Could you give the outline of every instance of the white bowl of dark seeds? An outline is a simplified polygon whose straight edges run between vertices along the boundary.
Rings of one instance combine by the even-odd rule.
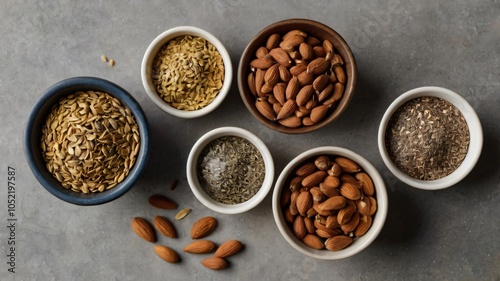
[[[391,172],[401,181],[411,186],[426,190],[436,190],[449,187],[461,181],[474,167],[481,153],[483,141],[483,134],[481,124],[475,111],[465,99],[456,93],[447,89],[438,87],[421,87],[409,91],[401,95],[389,106],[382,119],[378,133],[378,145],[383,161]]]
[[[219,213],[234,214],[245,212],[257,206],[266,196],[271,189],[274,177],[274,165],[272,156],[265,144],[255,135],[244,129],[233,127],[222,127],[208,132],[195,143],[189,155],[186,169],[188,182],[195,197],[207,207]]]

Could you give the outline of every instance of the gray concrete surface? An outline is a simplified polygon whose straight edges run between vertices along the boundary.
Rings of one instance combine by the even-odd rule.
[[[500,280],[499,200],[500,164],[500,78],[500,4],[499,0],[439,1],[430,0],[322,1],[254,1],[232,0],[198,1],[137,1],[3,0],[0,4],[0,71],[1,122],[0,151],[0,280]],[[241,100],[234,80],[231,94],[217,111],[201,119],[181,120],[161,111],[146,97],[140,78],[140,66],[143,54],[151,40],[166,29],[181,25],[202,27],[216,35],[227,47],[236,68],[245,45],[260,29],[276,21],[296,17],[309,18],[325,23],[338,31],[352,47],[358,63],[359,81],[355,97],[347,111],[338,121],[319,131],[303,135],[290,136],[272,131],[258,124],[246,110]],[[386,225],[377,240],[367,249],[354,257],[338,261],[319,261],[303,256],[288,245],[279,233],[272,217],[270,196],[254,210],[242,215],[222,215],[214,213],[201,205],[192,194],[185,179],[185,164],[191,145],[208,130],[227,125],[242,127],[255,133],[268,145],[275,159],[277,176],[289,160],[307,149],[324,145],[335,145],[351,149],[363,155],[377,167],[387,182],[390,204]],[[22,151],[21,136],[27,113],[33,102],[47,87],[63,79],[81,75],[90,75],[108,79],[124,87],[140,102],[150,122],[152,133],[152,154],[146,171],[133,189],[120,199],[102,206],[80,207],[61,202],[42,188],[29,170]],[[426,85],[442,86],[460,93],[476,110],[483,124],[485,142],[482,156],[473,172],[456,186],[442,191],[428,192],[412,188],[398,181],[385,167],[378,152],[376,138],[379,121],[388,105],[400,94],[410,89]],[[147,196],[158,191],[175,199],[181,207],[191,207],[193,211],[185,220],[174,223],[181,237],[175,240],[160,238],[159,242],[179,250],[190,241],[188,228],[199,217],[212,214],[219,219],[219,228],[210,238],[219,243],[231,237],[246,243],[246,250],[230,259],[231,267],[221,272],[208,271],[199,263],[203,257],[183,254],[181,264],[169,265],[155,256],[151,245],[137,238],[128,225],[132,217],[162,215],[172,218],[176,211],[157,211],[147,205]],[[15,274],[9,271],[11,232],[8,227],[7,180],[9,166],[16,168]],[[179,187],[171,193],[166,187],[173,178],[181,179]],[[102,53],[114,59],[117,65],[110,67],[100,60]]]

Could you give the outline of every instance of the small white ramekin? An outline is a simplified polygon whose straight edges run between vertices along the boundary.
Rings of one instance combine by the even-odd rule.
[[[272,156],[266,145],[256,136],[250,132],[241,128],[231,127],[221,127],[208,132],[199,139],[193,146],[188,157],[186,172],[189,185],[196,198],[203,204],[210,209],[217,212],[225,214],[236,214],[245,212],[255,207],[262,202],[271,189],[274,178],[274,164]],[[212,141],[225,136],[234,136],[243,138],[251,142],[259,151],[263,158],[265,166],[265,175],[263,183],[259,191],[249,200],[242,203],[232,205],[220,203],[213,199],[204,191],[199,183],[197,169],[198,159],[203,149]]]
[[[378,145],[381,156],[388,169],[401,181],[413,187],[425,190],[437,190],[449,187],[461,181],[473,169],[477,162],[482,151],[483,139],[483,133],[480,121],[475,111],[463,97],[452,91],[444,88],[427,86],[413,89],[399,96],[388,108],[383,116],[379,127],[378,136]],[[405,103],[419,97],[435,97],[443,99],[449,102],[453,105],[461,112],[465,119],[470,132],[470,141],[468,150],[465,158],[460,166],[454,172],[447,176],[436,180],[425,181],[413,178],[407,175],[397,168],[390,158],[386,148],[385,139],[385,135],[388,124],[394,112]]]
[[[208,114],[217,108],[223,101],[229,92],[231,86],[233,74],[231,59],[228,52],[222,43],[212,34],[200,28],[189,26],[180,26],[168,30],[159,35],[151,42],[144,55],[141,67],[141,76],[143,85],[146,92],[150,99],[162,110],[174,116],[182,118],[196,118]],[[157,92],[152,81],[152,65],[159,50],[168,42],[173,39],[185,35],[197,36],[205,39],[215,46],[222,57],[224,65],[224,79],[223,86],[215,99],[210,104],[203,108],[198,110],[190,111],[179,110],[171,106],[162,99]]]

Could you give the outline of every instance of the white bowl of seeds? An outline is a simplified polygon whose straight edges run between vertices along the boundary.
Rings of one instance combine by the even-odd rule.
[[[186,170],[189,185],[196,198],[207,207],[217,212],[227,214],[236,214],[245,212],[257,206],[267,195],[271,189],[274,178],[274,164],[272,156],[265,144],[254,134],[244,129],[233,127],[221,127],[208,132],[204,135],[193,145],[188,158]]]
[[[229,54],[224,46],[215,36],[200,28],[189,26],[180,26],[168,30],[162,33],[151,42],[144,55],[141,67],[141,74],[143,85],[148,96],[162,110],[174,116],[182,118],[196,118],[210,113],[220,105],[229,92],[232,80],[232,66]]]
[[[439,87],[421,87],[409,91],[401,95],[389,106],[382,119],[378,133],[378,145],[383,161],[391,172],[401,181],[411,186],[426,190],[436,190],[449,187],[461,181],[474,167],[481,153],[483,141],[482,127],[478,117],[474,110],[465,99],[453,91]]]

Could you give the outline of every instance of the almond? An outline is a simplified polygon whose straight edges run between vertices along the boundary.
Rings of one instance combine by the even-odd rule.
[[[325,225],[325,227],[332,229],[334,229],[340,227],[340,224],[337,218],[339,216],[331,215],[329,217],[328,215]]]
[[[236,240],[228,240],[219,246],[214,255],[215,257],[222,258],[226,258],[232,256],[236,254],[242,250],[244,246],[240,241]]]
[[[344,63],[343,59],[342,58],[339,54],[335,53],[331,59],[331,64],[332,66],[337,65],[343,65]]]
[[[350,174],[343,174],[340,179],[342,183],[350,183],[352,184],[359,189],[361,188],[362,184],[362,183]]]
[[[312,84],[313,88],[318,94],[328,85],[329,81],[329,75],[325,74],[324,74],[317,76],[314,80]]]
[[[307,66],[302,64],[298,64],[300,65],[296,65],[290,68],[290,74],[293,76],[297,76],[303,72],[307,70]]]
[[[326,105],[320,105],[322,106],[318,106],[312,109],[310,116],[311,120],[316,123],[322,120],[326,115],[328,111],[329,107]]]
[[[282,108],[276,118],[276,120],[279,120],[287,117],[293,114],[294,113],[297,106],[296,101],[293,99],[288,99],[284,104],[282,107]]]
[[[318,187],[314,187],[309,190],[309,191],[311,194],[313,202],[322,202],[324,199],[324,195]]]
[[[279,68],[279,76],[282,81],[287,82],[292,78],[292,76],[289,71],[287,67],[280,65]]]
[[[152,206],[157,208],[169,210],[170,209],[175,209],[177,208],[177,204],[172,200],[169,198],[162,195],[156,194],[158,195],[151,195],[148,199],[149,204]]]
[[[273,60],[265,58],[259,58],[255,59],[250,62],[250,66],[259,69],[267,69],[274,65],[275,63]]]
[[[255,89],[256,93],[258,96],[262,96],[261,90],[262,86],[264,83],[265,70],[257,69],[255,72]]]
[[[320,191],[324,194],[329,197],[338,196],[341,194],[335,189],[337,188],[333,187],[327,185],[323,183],[320,183],[319,186]],[[329,177],[331,176],[326,176]]]
[[[377,203],[376,199],[372,197],[368,197],[370,201],[370,215],[374,215],[377,209]]]
[[[337,177],[329,175],[323,180],[323,185],[326,187],[335,189],[336,188],[340,185],[340,181]]]
[[[296,103],[298,106],[302,106],[303,105],[310,99],[314,92],[313,87],[312,85],[306,85],[301,88],[296,97]]]
[[[280,206],[283,207],[287,205],[291,202],[291,193],[290,189],[286,188],[285,187],[282,191],[280,199]]]
[[[361,193],[359,188],[358,188],[353,184],[348,182],[344,182],[340,187],[339,192],[340,190],[341,195],[351,200],[357,200],[361,198]]]
[[[369,197],[374,195],[375,191],[373,182],[370,176],[367,174],[363,172],[362,172],[355,174],[355,178],[358,179],[361,183],[361,187],[363,191],[364,195],[369,196]]]
[[[302,185],[306,187],[312,187],[318,185],[321,181],[322,183],[323,179],[327,176],[327,173],[324,171],[317,171],[312,174],[304,178],[302,182]]]
[[[327,39],[326,38],[323,42],[322,46],[326,53],[332,53],[333,55],[334,51],[334,47],[332,43],[332,42]]]
[[[355,230],[358,225],[360,220],[360,216],[358,212],[354,212],[354,213],[348,223],[341,225],[341,228],[344,233],[349,233]]]
[[[195,254],[204,254],[212,252],[215,248],[216,245],[211,241],[209,240],[199,240],[191,243],[184,247],[183,251],[188,253]]]
[[[217,221],[214,217],[208,216],[198,220],[198,221],[194,223],[191,229],[190,234],[191,238],[196,239],[202,238],[208,235],[215,229],[217,225]]]
[[[281,40],[281,36],[277,33],[270,35],[266,43],[266,48],[269,50],[271,50],[279,46],[279,44]]]
[[[328,174],[331,176],[339,177],[342,173],[342,169],[340,165],[334,162],[333,161],[332,165],[328,171]]]
[[[314,57],[319,58],[324,58],[326,55],[326,53],[322,46],[314,46],[313,49]]]
[[[340,210],[339,211],[337,215],[337,220],[340,225],[342,225],[346,224],[350,221],[354,214],[356,210],[355,208],[351,206],[348,206]]]
[[[273,109],[276,114],[278,115],[282,109],[284,107],[278,102],[276,102],[272,104]]]
[[[271,121],[274,121],[276,118],[275,113],[273,109],[270,104],[266,101],[257,99],[255,103],[255,105],[258,111],[266,118]]]
[[[293,76],[289,81],[288,83],[285,91],[286,99],[294,99],[296,96],[299,90],[300,85],[299,84],[298,78],[295,76]]]
[[[345,207],[347,201],[346,200],[343,196],[334,196],[329,198],[319,205],[318,208],[321,210],[331,211],[332,210],[339,210]]]
[[[312,234],[308,234],[302,238],[302,241],[308,246],[314,249],[320,250],[324,248],[324,245],[320,238],[317,236]]]
[[[307,211],[306,216],[309,218],[316,216],[319,213],[316,211],[316,207],[315,209],[314,205],[317,204],[315,205],[320,204],[316,202],[316,203],[313,203],[313,206],[313,207],[312,207]]]
[[[322,238],[326,238],[325,239],[329,238],[333,236],[332,233],[321,229],[316,229],[315,232],[316,235]]]
[[[313,207],[317,214],[324,216],[329,216],[331,214],[330,210],[325,210],[320,208],[320,205],[324,203],[314,202],[313,205]]]
[[[302,216],[298,215],[300,216],[296,216],[293,225],[293,231],[295,235],[298,239],[302,239],[307,233],[307,229],[306,229],[304,221]]]
[[[316,228],[329,233],[331,237],[332,236],[333,236],[341,234],[341,231],[337,228],[338,229],[331,228],[327,228],[326,226],[326,220],[329,218],[327,217],[326,216],[325,223],[325,224],[323,224],[319,221],[321,220],[314,220],[314,225]]]
[[[311,234],[315,233],[315,229],[312,219],[308,217],[303,217],[304,224],[307,232],[310,234]]]
[[[264,76],[264,79],[265,83],[272,85],[274,87],[279,80],[279,64],[275,64],[269,68],[266,72]]]
[[[344,70],[342,66],[340,65],[335,65],[334,67],[333,65],[333,70],[335,73],[337,79],[339,83],[345,84],[346,82],[346,78]]]
[[[304,164],[297,169],[296,174],[297,176],[304,177],[308,176],[317,170],[316,169],[316,168],[314,164],[315,163],[309,162],[305,164]]]
[[[313,202],[311,194],[309,191],[302,191],[298,196],[296,202],[297,208],[299,212],[302,216],[305,216],[307,211],[312,207]]]
[[[347,172],[348,173],[355,173],[361,171],[361,169],[359,165],[357,163],[350,159],[343,157],[337,157],[334,161],[338,164],[339,164],[343,171]]]
[[[248,76],[248,80],[247,80],[249,88],[252,94],[256,97],[257,95],[255,87],[255,77],[253,73],[250,73]]]
[[[300,35],[293,35],[289,36],[280,43],[279,46],[283,49],[287,51],[291,51],[295,48],[294,47],[298,46],[303,42],[305,41],[304,37]]]
[[[333,84],[329,84],[318,94],[318,98],[319,102],[322,102],[328,99],[332,94],[334,90],[334,86]]]
[[[317,100],[315,95],[313,95],[312,98],[309,99],[307,103],[306,103],[304,107],[309,110],[312,111],[312,109],[316,107],[317,105]]]
[[[295,216],[291,214],[290,209],[291,208],[284,208],[283,212],[284,214],[285,221],[289,223],[289,224],[293,224],[294,220],[295,220]]]
[[[291,67],[292,65],[292,61],[287,51],[281,48],[275,48],[271,50],[270,49],[269,56],[270,56],[280,65],[286,67]]]
[[[289,211],[292,216],[296,216],[299,212],[298,213],[297,204],[296,206],[295,202],[292,201],[289,207]],[[298,190],[297,192],[299,192]]]
[[[307,37],[307,34],[305,32],[295,29],[297,30],[292,30],[287,32],[283,37],[282,39],[285,40],[291,37],[298,36]]]
[[[202,265],[206,267],[207,268],[214,270],[220,270],[225,269],[228,265],[227,261],[225,259],[217,257],[208,257],[210,258],[206,258],[201,261]]]
[[[285,93],[286,85],[282,83],[277,83],[273,88],[273,94],[276,99],[279,103],[279,104],[283,106],[286,100],[285,97]]]
[[[353,241],[353,239],[347,236],[343,235],[339,235],[330,238],[325,241],[325,246],[328,250],[333,251],[339,251],[345,248],[350,245]]]
[[[282,125],[286,127],[293,128],[299,127],[302,123],[301,124],[301,119],[297,117],[294,115],[293,115],[286,118],[278,120],[278,122]]]
[[[314,55],[311,45],[305,42],[304,42],[299,45],[299,52],[302,58],[306,60],[312,59]]]
[[[320,57],[321,58],[317,58],[310,62],[307,67],[307,73],[309,73],[315,75],[323,74],[327,71],[330,66],[330,61]]]
[[[262,46],[263,47],[259,47],[256,52],[256,57],[259,58],[265,58],[267,54],[268,56],[269,51],[266,47]]]
[[[370,201],[368,197],[362,197],[362,198],[356,201],[356,205],[359,212],[362,215],[370,216],[371,205]]]
[[[155,247],[154,245],[154,250],[157,255],[164,260],[170,263],[176,263],[179,261],[179,257],[177,253],[172,249],[166,246],[160,245],[156,245]]]
[[[174,228],[170,222],[165,218],[161,216],[157,216],[153,218],[153,223],[155,227],[159,232],[165,236],[172,238],[176,238],[177,236],[176,230]]]
[[[307,43],[312,46],[312,47],[321,45],[321,41],[317,38],[313,36],[308,36],[306,39],[306,43]]]
[[[340,100],[344,92],[344,88],[345,88],[343,84],[337,82],[337,83],[334,84],[333,93],[328,99],[323,102],[323,104],[327,105],[331,105]]]
[[[302,186],[301,181],[302,183],[303,178],[302,176],[298,176],[294,178],[293,178],[290,183],[289,189],[293,192],[299,190]]]
[[[372,222],[372,217],[370,216],[361,215],[358,226],[356,228],[354,232],[354,234],[356,237],[360,237],[364,235],[368,231],[371,226]]]
[[[140,237],[145,240],[149,242],[155,242],[156,238],[155,233],[150,223],[146,220],[140,217],[136,217],[132,220],[131,224],[132,230]]]
[[[288,51],[290,58],[291,58],[295,61],[300,60],[301,58],[301,56],[299,52],[297,51]]]
[[[273,90],[274,85],[271,84],[266,82],[266,83],[263,84],[261,88],[261,93],[264,94],[268,94],[272,92]]]
[[[311,85],[314,80],[314,76],[306,71],[305,71],[301,73],[297,76],[298,81],[300,86]]]
[[[312,121],[312,119],[308,116],[306,116],[302,118],[302,124],[305,126],[311,126],[315,124],[316,124],[316,123]]]
[[[338,82],[337,78],[334,71],[331,71],[329,76],[329,80],[331,84],[334,84]]]

